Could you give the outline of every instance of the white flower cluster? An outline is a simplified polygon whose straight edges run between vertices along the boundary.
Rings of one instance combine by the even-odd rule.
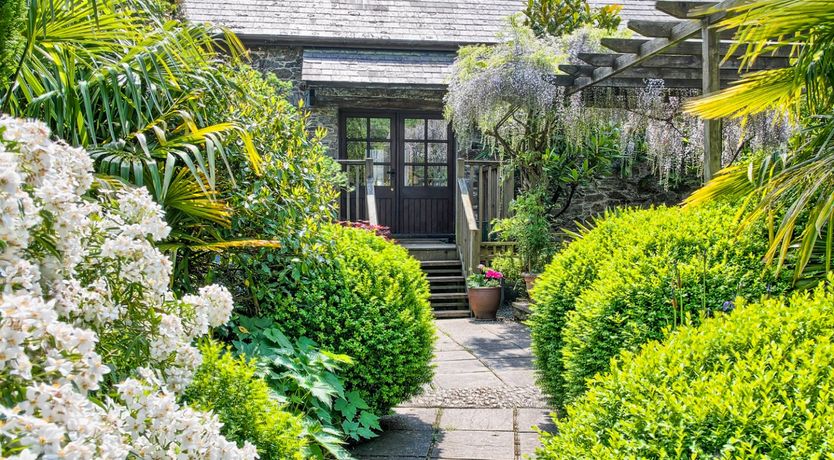
[[[177,301],[168,289],[172,264],[153,244],[170,234],[161,209],[144,188],[113,193],[102,192],[98,200],[84,197],[93,183],[92,164],[86,152],[49,139],[50,132],[43,124],[0,117],[0,341],[0,419],[0,457],[17,458],[172,458],[249,459],[258,457],[251,443],[241,448],[222,437],[216,416],[177,405],[175,396],[189,384],[202,356],[191,342],[229,319],[233,305],[230,293],[220,286],[207,286],[197,294]],[[116,369],[118,376],[133,376],[119,383],[109,376]]]

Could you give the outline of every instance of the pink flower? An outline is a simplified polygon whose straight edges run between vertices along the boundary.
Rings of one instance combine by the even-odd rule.
[[[485,277],[488,279],[494,279],[499,280],[503,278],[503,274],[497,271],[492,269],[488,269],[486,272]]]

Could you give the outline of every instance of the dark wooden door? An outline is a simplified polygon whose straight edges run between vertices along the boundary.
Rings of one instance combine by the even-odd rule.
[[[454,232],[453,223],[454,204],[452,191],[454,146],[451,128],[440,114],[422,113],[400,113],[397,118],[398,132],[397,140],[398,164],[397,172],[398,188],[397,198],[399,213],[398,235],[435,236],[449,235]]]
[[[360,161],[370,156],[374,161],[375,191],[379,223],[390,228],[394,231],[397,225],[395,180],[396,170],[396,117],[394,113],[382,112],[348,112],[342,114],[340,126],[340,158]],[[362,220],[367,220],[365,200],[364,171],[363,164],[359,178],[360,184],[355,184],[355,175],[347,174],[352,186],[359,188],[358,201],[356,194],[345,194],[342,198],[342,209],[357,209]],[[351,200],[347,207],[346,200]],[[352,216],[341,216],[348,219]]]
[[[454,159],[454,144],[451,128],[439,113],[411,112],[345,111],[340,116],[340,159],[362,160],[368,157],[374,158],[375,189],[379,224],[390,227],[393,234],[400,236],[447,236],[454,233],[453,221],[454,205],[452,192]],[[342,198],[342,209],[359,210],[361,218],[365,220],[364,174],[360,174],[360,184],[350,184],[361,189],[359,194],[345,194]],[[355,182],[355,177],[349,174],[349,179]]]

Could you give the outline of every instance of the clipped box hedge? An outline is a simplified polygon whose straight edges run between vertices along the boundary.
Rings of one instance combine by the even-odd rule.
[[[738,235],[734,209],[726,204],[686,209],[663,207],[644,210],[620,210],[609,213],[556,256],[538,282],[533,293],[536,305],[532,320],[533,345],[540,382],[558,408],[584,393],[589,379],[608,370],[611,360],[623,350],[636,350],[646,342],[663,338],[666,330],[683,324],[696,323],[704,316],[720,310],[738,297],[758,299],[764,294],[784,291],[790,284],[767,273],[761,259],[766,249],[766,238],[757,227]]]
[[[433,372],[430,362],[432,358],[435,331],[429,299],[429,284],[417,260],[411,257],[405,249],[366,230],[326,224],[318,235],[320,255],[315,257],[310,256],[287,265],[297,275],[282,278],[274,277],[259,284],[270,287],[262,295],[260,316],[271,316],[289,337],[307,337],[315,341],[322,349],[351,356],[355,364],[342,371],[347,390],[359,390],[376,414],[385,414],[392,407],[419,393],[424,385],[432,380]]]
[[[537,458],[550,459],[701,458],[744,459],[799,459],[832,458],[834,452],[834,289],[820,288],[813,294],[796,294],[787,301],[773,299],[742,306],[732,313],[707,320],[699,327],[684,327],[671,334],[664,343],[652,342],[638,353],[625,352],[608,374],[594,380],[586,394],[568,407],[566,419],[557,422],[559,435],[545,435]]]

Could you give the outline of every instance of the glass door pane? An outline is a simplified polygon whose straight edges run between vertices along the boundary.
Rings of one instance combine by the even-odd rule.
[[[352,116],[345,119],[346,154],[347,158],[353,160],[361,160],[367,158],[372,158],[374,162],[374,184],[380,186],[392,186],[390,170],[392,172],[392,131],[393,119],[389,117],[368,117]]]
[[[403,154],[404,176],[401,182],[404,187],[447,187],[448,183],[449,147],[448,123],[444,119],[424,118],[405,118],[403,122]]]

